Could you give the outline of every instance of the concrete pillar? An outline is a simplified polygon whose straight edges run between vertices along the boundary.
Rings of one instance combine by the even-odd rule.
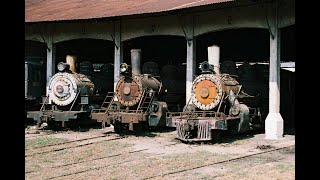
[[[51,78],[55,73],[55,68],[56,70],[55,63],[56,47],[56,46],[53,42],[53,37],[51,34],[45,39],[48,47],[47,50],[47,63],[46,84],[47,86]]]
[[[194,36],[194,21],[193,16],[189,15],[187,16],[186,17],[186,23],[183,25],[185,29],[186,35],[188,40],[186,44],[187,46],[187,57],[186,64],[187,62],[186,73],[186,103],[187,105],[188,101],[190,105],[191,101],[189,102],[191,95],[192,85],[192,83],[194,79],[196,64],[196,39]]]
[[[123,61],[123,44],[121,41],[121,22],[122,21],[118,20],[114,22],[114,36],[115,40],[114,51],[115,55],[114,53],[114,92],[116,89],[116,85],[119,79],[120,75],[120,65]]]
[[[270,29],[272,34],[270,34],[270,60],[269,83],[269,113],[266,119],[265,124],[265,139],[278,139],[283,137],[283,119],[280,113],[280,30],[278,24],[279,24],[278,19],[279,21],[277,1],[274,2],[269,9],[271,12],[269,16],[270,20],[270,24],[271,28]]]

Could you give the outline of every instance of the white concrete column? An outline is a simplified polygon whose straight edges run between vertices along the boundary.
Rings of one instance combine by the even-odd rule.
[[[116,89],[116,85],[119,79],[120,75],[120,65],[123,61],[123,44],[121,41],[121,21],[119,20],[117,21],[115,21],[114,28],[114,32],[115,32],[114,36],[115,40],[114,51],[115,55],[114,53],[114,92]]]
[[[188,43],[187,46],[187,59],[186,76],[186,102],[187,104],[189,100],[191,96],[192,85],[194,78],[193,78],[195,74],[196,62],[196,58],[195,60],[196,54],[196,42],[194,37],[193,39],[189,41],[190,45]],[[190,104],[191,102],[191,101],[189,102]]]
[[[265,139],[278,139],[283,137],[283,119],[280,113],[280,30],[278,24],[279,24],[278,19],[279,21],[277,1],[268,9],[271,10],[270,17],[271,34],[270,35],[270,60],[269,83],[269,113],[266,119],[265,124]]]
[[[46,80],[46,84],[47,86],[51,78],[55,73],[55,62],[56,50],[56,46],[53,42],[53,37],[51,33],[50,32],[48,37],[44,40],[46,40],[45,44],[46,43],[48,48],[47,49],[47,67]]]
[[[189,15],[186,18],[186,23],[184,23],[185,33],[186,31],[187,39],[188,39],[186,44],[187,46],[187,57],[186,64],[187,62],[186,73],[186,104],[187,104],[191,97],[192,83],[194,79],[196,64],[196,39],[194,36],[194,23],[193,16]],[[190,100],[189,105],[191,102]]]

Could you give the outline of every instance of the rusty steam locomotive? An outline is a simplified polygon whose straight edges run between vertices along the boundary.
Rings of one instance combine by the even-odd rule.
[[[238,81],[235,76],[225,73],[220,73],[219,64],[219,48],[215,46],[208,47],[209,61],[203,61],[200,65],[201,74],[195,78],[192,85],[191,96],[189,101],[182,112],[167,112],[167,126],[176,127],[177,133],[177,138],[183,141],[206,141],[217,140],[218,134],[222,131],[227,131],[233,133],[243,133],[254,127],[258,127],[258,125],[262,123],[260,108],[253,105],[244,103],[246,99],[255,99],[255,97],[244,92],[242,85]]]
[[[131,66],[124,63],[120,63],[120,78],[117,83],[115,92],[109,92],[101,108],[92,110],[91,117],[98,122],[102,122],[102,128],[111,124],[114,126],[115,132],[120,133],[126,130],[133,131],[151,127],[162,127],[166,125],[165,120],[165,115],[168,110],[167,107],[167,103],[163,101],[161,96],[164,92],[161,81],[151,74],[141,74],[140,66],[141,56],[141,49],[131,49]]]
[[[102,89],[96,87],[93,80],[94,78],[87,75],[81,73],[77,73],[76,68],[76,57],[68,55],[66,59],[66,63],[62,62],[58,63],[57,68],[59,72],[54,75],[50,80],[47,86],[47,91],[46,96],[43,97],[41,109],[37,111],[27,111],[27,117],[33,119],[37,123],[38,127],[43,123],[47,123],[49,127],[55,127],[57,126],[66,127],[65,123],[68,122],[70,125],[82,123],[93,123],[90,120],[90,115],[91,109],[100,105],[103,101],[105,95],[97,94],[95,93],[96,89]]]

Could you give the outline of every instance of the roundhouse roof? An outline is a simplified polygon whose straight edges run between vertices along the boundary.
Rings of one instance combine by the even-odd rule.
[[[25,0],[25,22],[37,22],[54,21],[69,20],[90,19],[112,17],[130,15],[150,13],[162,12],[206,5],[225,2],[232,1],[235,0]]]

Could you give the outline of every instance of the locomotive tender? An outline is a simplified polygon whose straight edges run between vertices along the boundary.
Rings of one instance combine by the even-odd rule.
[[[166,123],[168,127],[176,127],[177,133],[177,138],[183,141],[207,141],[216,140],[217,137],[220,131],[227,131],[233,133],[243,133],[247,131],[255,124],[261,123],[261,114],[259,111],[259,107],[249,107],[241,101],[248,98],[256,98],[253,96],[249,95],[243,91],[242,85],[232,75],[224,73],[220,74],[219,63],[219,48],[216,46],[208,47],[209,62],[205,61],[200,64],[201,74],[195,78],[192,85],[191,96],[189,101],[182,112],[168,112]]]
[[[29,124],[30,123],[27,117],[27,111],[36,110],[40,108],[39,103],[41,100],[41,95],[44,93],[45,89],[45,80],[44,75],[45,71],[44,70],[45,68],[43,63],[44,62],[37,59],[36,59],[29,58],[25,59],[25,124]]]
[[[40,126],[43,122],[47,123],[49,127],[61,123],[62,127],[65,127],[65,123],[74,120],[83,120],[89,118],[92,107],[91,98],[94,97],[94,85],[88,76],[76,72],[76,68],[75,63],[76,59],[72,56],[67,56],[67,63],[62,62],[58,63],[57,68],[59,72],[54,75],[50,80],[47,86],[47,91],[46,95],[43,99],[42,105],[39,111],[27,111],[27,117],[32,119],[37,122],[37,125]]]
[[[98,122],[102,122],[102,127],[112,124],[116,132],[121,134],[124,130],[135,131],[144,128],[165,126],[165,113],[168,111],[166,102],[161,101],[161,95],[163,92],[162,83],[154,76],[150,74],[141,74],[141,49],[131,49],[131,67],[125,63],[120,63],[120,78],[117,83],[115,92],[109,92],[101,108],[92,110],[91,117]]]

